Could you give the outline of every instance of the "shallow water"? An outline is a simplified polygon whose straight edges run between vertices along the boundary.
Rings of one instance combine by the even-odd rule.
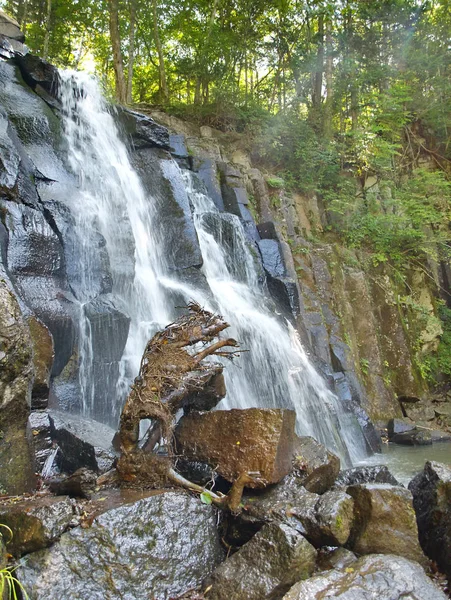
[[[447,464],[451,466],[451,442],[439,442],[434,444],[426,446],[405,446],[391,443],[383,444],[382,453],[375,454],[364,461],[360,462],[359,465],[380,464],[385,464],[396,478],[406,486],[416,474],[423,470],[426,461],[435,461]]]

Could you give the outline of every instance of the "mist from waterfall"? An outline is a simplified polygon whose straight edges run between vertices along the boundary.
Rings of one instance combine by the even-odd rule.
[[[227,397],[220,403],[219,408],[239,407],[290,408],[296,410],[298,434],[313,436],[342,457],[345,463],[356,462],[368,454],[363,433],[354,415],[344,409],[311,364],[293,327],[273,311],[264,284],[257,249],[248,242],[240,219],[232,214],[219,212],[210,198],[195,185],[194,176],[189,172],[181,172],[176,163],[167,161],[162,169],[166,177],[181,179],[193,207],[193,218],[203,258],[202,270],[208,284],[203,290],[181,282],[175,273],[169,271],[160,242],[165,233],[159,228],[158,207],[154,198],[148,195],[131,163],[127,148],[121,139],[112,114],[95,80],[81,73],[62,72],[61,94],[68,163],[77,183],[77,192],[67,199],[81,247],[82,262],[79,283],[73,291],[80,306],[79,333],[79,377],[84,415],[91,416],[96,400],[96,383],[92,366],[94,361],[91,330],[85,307],[102,292],[93,283],[92,273],[95,268],[101,243],[97,231],[102,235],[112,280],[111,303],[130,317],[130,329],[120,365],[116,399],[111,409],[117,419],[132,380],[138,373],[141,356],[147,341],[156,331],[169,323],[175,317],[174,298],[181,297],[187,302],[193,299],[212,311],[218,311],[231,324],[227,334],[237,339],[245,351],[234,364],[227,363],[225,370]]]

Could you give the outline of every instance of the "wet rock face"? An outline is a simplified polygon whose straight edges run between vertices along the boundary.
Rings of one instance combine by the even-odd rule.
[[[267,524],[255,536],[236,553],[217,568],[207,582],[207,586],[212,585],[207,597],[213,600],[260,600],[266,598],[278,598],[297,581],[304,579],[312,573],[315,565],[316,551],[303,536],[289,526],[282,524]]]
[[[394,554],[425,564],[427,561],[419,545],[417,524],[413,507],[411,493],[406,489],[385,484],[364,484],[348,487],[347,492],[354,500],[354,524],[348,544],[349,548],[359,554],[371,554],[375,553]]]
[[[335,598],[345,600],[410,600],[445,600],[446,596],[433,583],[426,575],[422,567],[416,563],[401,557],[392,555],[376,555],[360,558],[348,571],[335,569],[313,577],[306,581],[297,583],[283,598],[283,600],[320,600],[326,598]]]
[[[40,320],[33,316],[27,318],[33,349],[33,361],[35,376],[32,391],[32,397],[31,404],[33,409],[39,409],[46,408],[48,402],[49,386],[49,380],[54,358],[54,349],[53,338],[49,330]]]
[[[409,488],[413,496],[413,504],[416,514],[420,542],[425,553],[431,558],[437,561],[440,567],[451,577],[451,468],[440,463],[427,461],[425,465],[423,472],[417,475],[409,484]]]
[[[0,268],[0,433],[0,493],[20,494],[31,489],[34,485],[34,471],[30,445],[27,436],[27,420],[30,408],[33,373],[31,340],[28,329],[24,321],[17,301],[7,280],[1,277],[1,265]]]
[[[294,454],[295,462],[295,471],[304,486],[308,491],[320,494],[331,488],[335,481],[340,470],[340,459],[335,455],[330,452],[321,444],[310,437],[301,437],[297,440]]]
[[[169,600],[201,584],[223,558],[215,525],[216,520],[213,507],[202,504],[199,500],[181,492],[165,492],[109,511],[95,518],[90,528],[85,529],[77,528],[65,533],[57,543],[50,548],[29,555],[26,562],[18,574],[29,595],[36,600],[58,600],[65,598],[99,600],[121,598],[144,600],[154,597],[160,600]]]
[[[51,424],[51,437],[59,445],[59,451],[57,457],[58,464],[63,471],[71,473],[82,467],[86,467],[98,473],[102,473],[111,469],[116,457],[112,446],[112,442],[115,431],[104,424],[58,411],[51,411],[49,415]]]
[[[392,485],[401,485],[390,472],[387,466],[383,465],[375,465],[373,466],[358,467],[341,471],[340,472],[335,482],[335,487],[346,487],[352,485],[367,483],[386,483]]]
[[[0,34],[12,39],[22,42],[24,41],[24,34],[20,31],[20,27],[17,21],[7,15],[4,11],[0,10]]]
[[[293,451],[296,436],[294,432],[295,420],[295,411],[275,409],[271,410],[257,409],[237,410],[239,409],[202,413],[192,413],[182,418],[175,432],[178,453],[187,459],[205,462],[212,466],[226,479],[233,482],[241,473],[249,471],[258,471],[268,483],[274,483],[280,480],[291,471]]]
[[[0,505],[0,523],[8,526],[13,532],[13,536],[7,547],[9,552],[17,557],[47,547],[61,535],[67,528],[73,516],[72,504],[67,496],[51,497],[35,498],[14,504],[6,505]]]

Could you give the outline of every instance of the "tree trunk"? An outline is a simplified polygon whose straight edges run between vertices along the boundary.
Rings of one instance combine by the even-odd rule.
[[[332,35],[332,22],[329,18],[326,23],[326,61],[325,68],[326,90],[325,115],[324,116],[324,134],[326,139],[330,139],[333,133],[332,122],[333,96],[333,58]]]
[[[136,0],[129,0],[129,11],[130,19],[128,60],[127,79],[127,103],[130,104],[132,103],[132,84],[133,76],[134,56],[135,34],[136,8]]]
[[[314,86],[312,100],[314,107],[320,107],[322,96],[322,88],[324,64],[324,15],[318,15],[318,38],[319,38],[317,54],[316,67],[314,79]]]
[[[126,83],[125,82],[123,61],[119,28],[118,5],[118,0],[108,0],[109,12],[109,25],[111,42],[113,53],[113,66],[115,74],[115,80],[116,88],[115,93],[117,101],[121,103],[126,103],[127,97]]]
[[[52,4],[52,0],[47,0],[47,6],[45,24],[45,32],[43,50],[43,55],[44,61],[48,59],[49,52],[50,30],[51,18]]]
[[[153,14],[154,36],[156,46],[158,55],[159,63],[159,71],[160,91],[163,103],[168,103],[169,95],[166,76],[163,51],[161,42],[159,34],[158,23],[157,4],[157,0],[153,0]]]
[[[205,51],[208,46],[208,42],[215,22],[216,16],[219,0],[214,0],[212,8],[206,33],[205,40],[203,44],[200,48],[198,54],[197,62],[199,71],[197,75],[194,102],[196,104],[200,104],[202,99],[201,93],[201,89],[202,79],[205,78],[204,68],[205,66]]]

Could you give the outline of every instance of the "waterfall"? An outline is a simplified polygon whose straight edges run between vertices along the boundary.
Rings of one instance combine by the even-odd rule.
[[[87,308],[93,300],[105,296],[91,276],[98,267],[99,253],[96,249],[96,231],[101,233],[112,281],[105,291],[112,304],[128,315],[130,327],[116,383],[116,401],[111,409],[116,419],[131,382],[138,372],[140,360],[145,344],[154,332],[169,323],[175,316],[174,299],[195,300],[207,308],[221,313],[231,325],[228,335],[235,337],[245,351],[234,364],[228,363],[225,369],[227,395],[219,408],[239,407],[290,408],[296,410],[298,434],[313,436],[342,457],[346,465],[366,456],[366,443],[361,429],[352,413],[346,412],[309,361],[296,332],[280,315],[275,314],[264,288],[256,249],[249,245],[240,219],[232,214],[219,212],[210,198],[195,187],[192,174],[181,171],[174,161],[165,161],[162,170],[168,179],[175,178],[182,182],[193,207],[194,224],[203,258],[202,271],[208,284],[202,290],[182,281],[168,268],[167,259],[161,249],[164,234],[159,225],[158,202],[144,190],[110,112],[95,80],[76,72],[63,72],[61,90],[63,122],[67,145],[67,162],[76,181],[76,188],[66,200],[74,219],[82,265],[73,292],[80,305],[79,374],[83,411],[89,417],[96,401],[96,384],[93,366],[95,359],[91,328],[86,318]]]

